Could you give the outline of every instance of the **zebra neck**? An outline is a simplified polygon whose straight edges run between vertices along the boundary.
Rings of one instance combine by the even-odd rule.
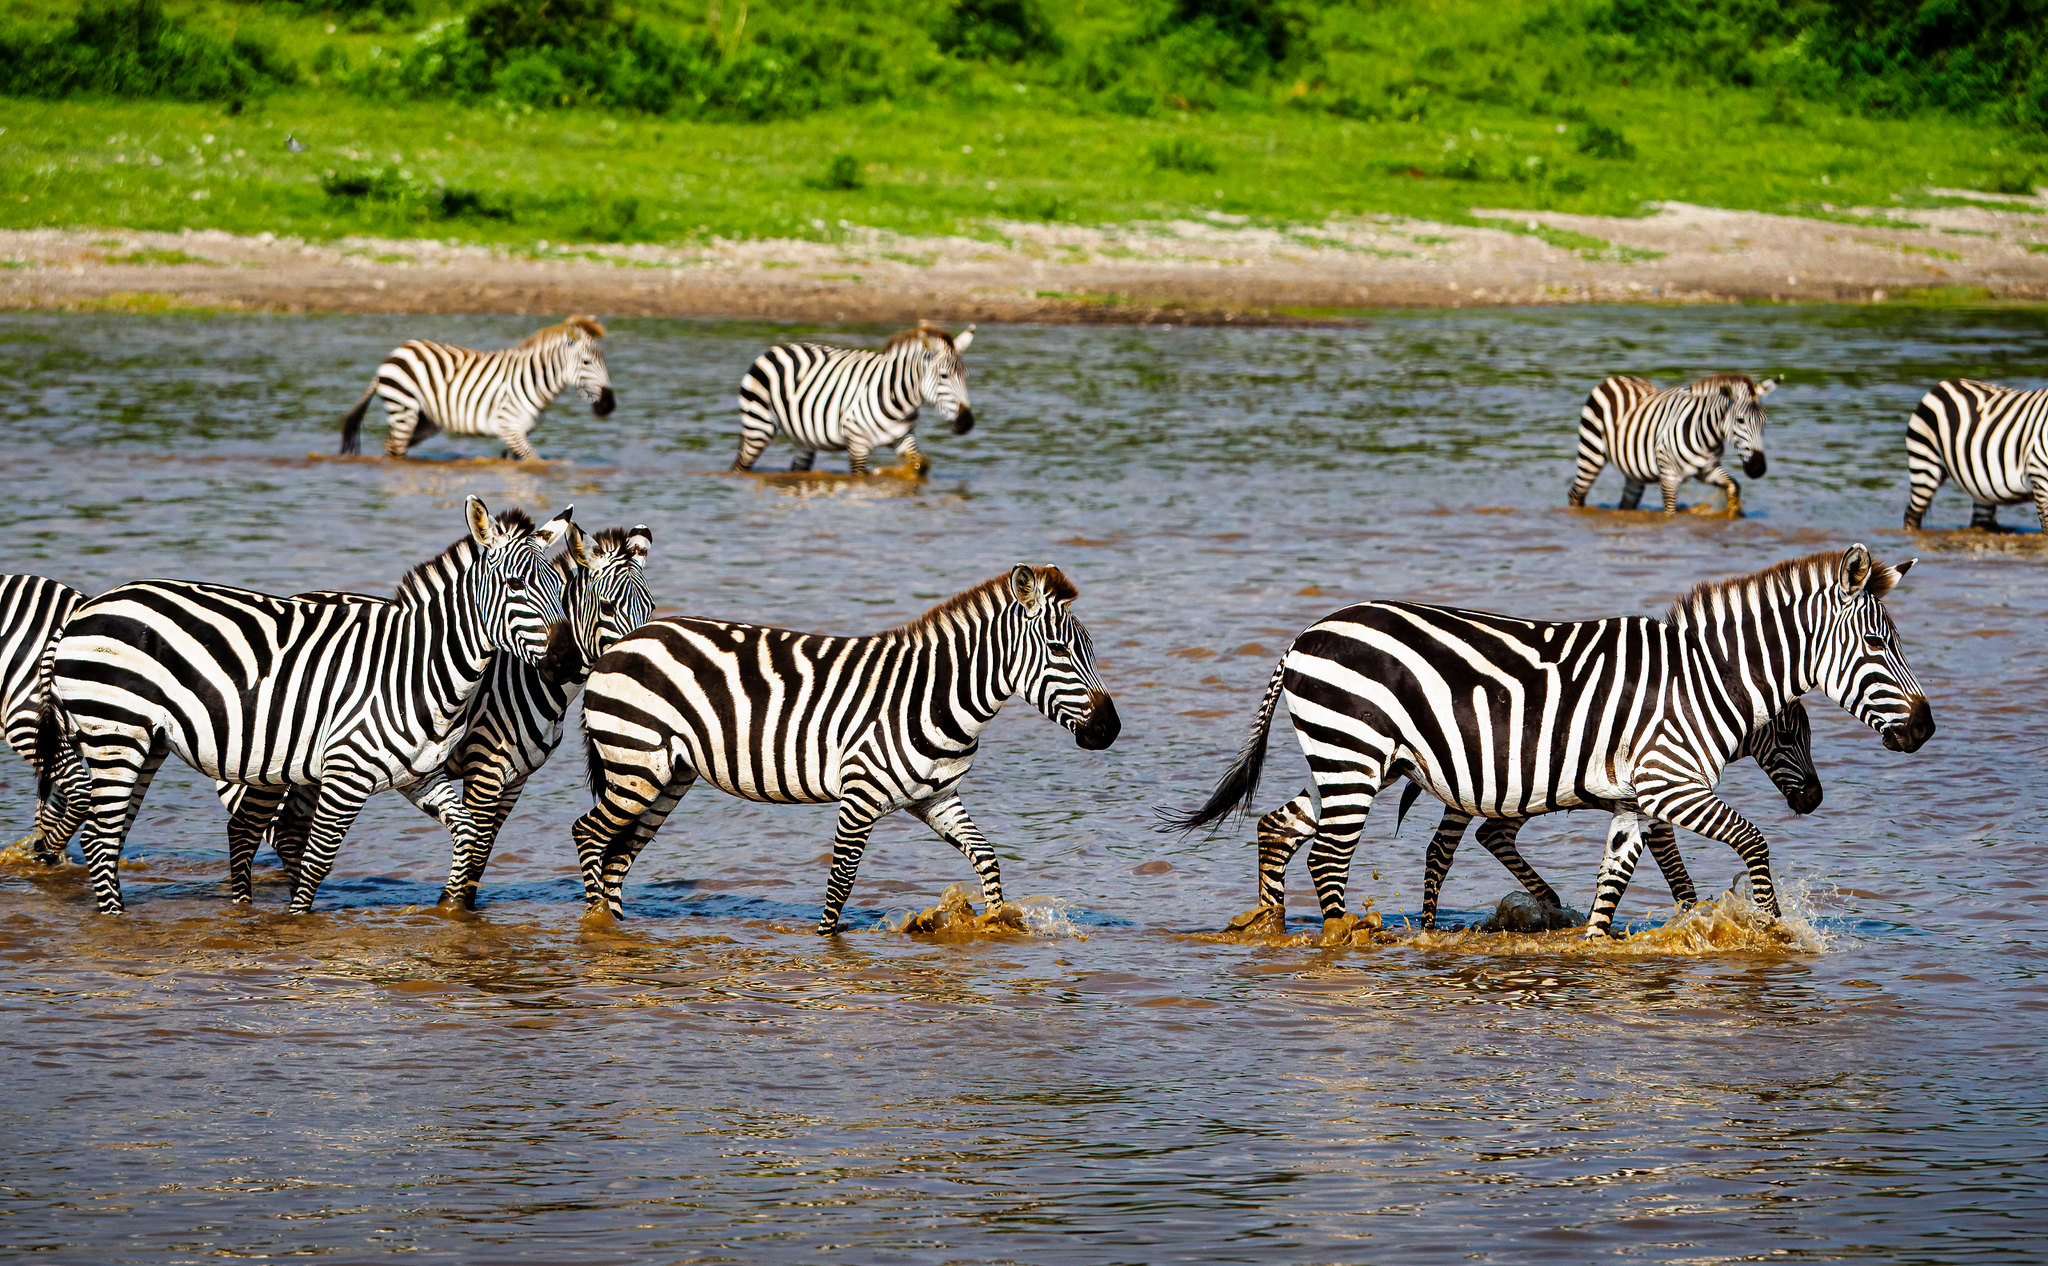
[[[1766,721],[1815,686],[1815,620],[1819,613],[1819,595],[1784,592],[1773,594],[1747,587],[1713,603],[1710,610],[1691,609],[1678,621],[1679,651],[1686,662],[1685,680],[1690,683],[1694,706],[1715,715],[1743,734]]]
[[[453,568],[426,592],[414,591],[412,600],[392,607],[400,653],[393,657],[393,669],[404,695],[424,705],[438,723],[450,725],[465,714],[468,704],[487,675],[496,654],[477,609],[477,576],[468,568]]]
[[[573,357],[573,340],[561,339],[553,342],[525,350],[526,369],[521,376],[529,382],[534,397],[544,403],[550,401],[564,389],[570,376]]]
[[[916,652],[918,676],[928,679],[928,709],[935,714],[943,710],[951,728],[970,745],[1017,691],[1009,675],[1009,642],[1015,631],[1006,629],[1002,622],[970,619],[929,629]]]
[[[926,399],[923,380],[930,363],[930,354],[914,342],[893,350],[883,358],[885,394],[892,413],[899,416],[905,412],[914,412]]]

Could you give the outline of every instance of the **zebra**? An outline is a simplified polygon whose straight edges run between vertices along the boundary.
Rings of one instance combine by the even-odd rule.
[[[247,785],[241,809],[229,821],[233,899],[249,901],[246,879],[263,824],[294,786],[319,785],[309,838],[295,868],[291,912],[307,912],[342,840],[370,794],[393,787],[430,810],[457,797],[443,767],[471,724],[474,701],[496,651],[539,663],[562,613],[562,580],[542,555],[571,528],[570,509],[536,530],[522,514],[503,525],[473,496],[466,500],[468,534],[406,576],[393,603],[297,600],[199,582],[153,579],[124,584],[78,605],[52,652],[50,695],[37,738],[45,779],[89,806],[82,839],[95,900],[103,913],[123,910],[118,870],[122,847],[157,768],[171,751],[208,777]],[[474,826],[457,803],[436,812],[471,837]]]
[[[1964,378],[1942,381],[1924,396],[1908,421],[1907,454],[1911,492],[1903,523],[1908,530],[1919,530],[1925,512],[1944,480],[1951,477],[1974,502],[1971,527],[1997,531],[1996,507],[2032,501],[2043,531],[2048,533],[2048,390],[2021,391]]]
[[[1122,728],[1115,704],[1099,679],[1089,633],[1070,610],[1078,589],[1058,568],[1020,565],[942,603],[908,624],[869,637],[839,637],[695,618],[658,618],[614,646],[593,668],[585,695],[584,724],[594,806],[572,828],[591,911],[623,915],[622,887],[633,860],[698,777],[731,795],[763,803],[839,803],[831,872],[817,933],[835,933],[872,826],[887,813],[903,808],[966,856],[979,876],[989,914],[1003,904],[997,855],[963,808],[958,792],[977,755],[981,733],[1012,695],[1021,695],[1089,751],[1110,747]]]
[[[1754,758],[1797,814],[1807,815],[1818,808],[1825,794],[1812,760],[1810,719],[1803,703],[1795,699],[1763,724],[1747,732],[1733,759]],[[1316,829],[1313,792],[1306,788],[1291,801],[1260,819],[1258,827],[1258,883],[1261,908],[1285,909],[1285,866]],[[1442,881],[1473,817],[1457,808],[1446,808],[1426,850],[1419,927],[1433,929]],[[1560,908],[1566,903],[1521,855],[1514,841],[1528,818],[1481,818],[1478,840],[1537,900]],[[1645,831],[1647,846],[1660,867],[1675,903],[1682,907],[1694,904],[1698,897],[1669,824],[1652,821]],[[1405,784],[1397,810],[1396,829],[1423,789],[1412,780]]]
[[[1761,402],[1782,380],[1774,376],[1757,383],[1744,374],[1713,374],[1684,387],[1661,390],[1640,377],[1611,377],[1594,388],[1581,409],[1576,477],[1569,492],[1569,505],[1582,507],[1593,484],[1609,461],[1618,467],[1626,480],[1618,508],[1635,510],[1648,482],[1660,484],[1665,515],[1676,515],[1678,487],[1688,478],[1697,478],[1726,492],[1729,517],[1742,516],[1740,488],[1720,464],[1725,445],[1731,441],[1743,458],[1746,478],[1762,478],[1767,466],[1762,439],[1766,416]]]
[[[955,435],[968,434],[974,424],[962,354],[973,341],[973,325],[956,336],[922,321],[916,328],[892,335],[881,352],[811,343],[789,343],[773,347],[756,359],[740,382],[741,440],[733,470],[749,471],[778,430],[787,434],[797,450],[790,470],[810,471],[819,451],[847,452],[853,476],[865,475],[869,455],[875,448],[893,446],[899,459],[922,471],[925,465],[912,433],[921,405],[934,404]]]
[[[382,395],[390,422],[384,450],[389,457],[405,457],[411,448],[444,428],[450,435],[482,435],[498,437],[516,460],[539,458],[528,437],[543,411],[564,388],[573,382],[600,418],[613,413],[616,403],[600,341],[606,330],[593,316],[571,316],[562,323],[539,330],[513,348],[485,352],[424,340],[410,340],[386,356],[372,383],[343,421],[340,452],[346,456],[360,452],[360,429],[373,396]]]
[[[1344,608],[1304,630],[1275,668],[1245,743],[1206,804],[1166,818],[1168,829],[1194,829],[1248,806],[1256,793],[1275,707],[1284,696],[1318,793],[1308,864],[1325,920],[1344,918],[1347,871],[1365,817],[1382,788],[1404,775],[1464,814],[1510,819],[1577,807],[1604,808],[1615,814],[1588,924],[1589,934],[1606,932],[1641,850],[1645,821],[1666,823],[1730,844],[1745,861],[1756,905],[1779,914],[1766,837],[1714,794],[1722,770],[1752,729],[1810,689],[1819,689],[1878,733],[1892,751],[1914,752],[1935,732],[1931,706],[1906,663],[1882,598],[1914,564],[1886,566],[1859,543],[1840,553],[1809,554],[1729,581],[1703,583],[1675,602],[1664,620],[1634,616],[1559,624],[1407,602],[1371,601]]]
[[[644,577],[651,543],[651,530],[644,525],[604,529],[587,538],[571,527],[572,548],[551,562],[563,579],[565,624],[554,626],[558,634],[566,632],[574,666],[531,666],[515,656],[494,655],[467,734],[448,759],[446,774],[462,780],[462,805],[474,823],[476,837],[466,857],[458,845],[451,859],[450,879],[438,902],[442,908],[472,908],[496,839],[529,777],[547,761],[561,742],[563,716],[578,693],[591,663],[651,616],[653,602]],[[316,800],[313,789],[300,787],[277,813],[271,833],[271,845],[289,869],[296,870]],[[231,814],[239,809],[246,787],[223,781],[216,789]],[[386,601],[348,594],[316,593],[298,597],[350,601]],[[560,637],[550,641],[550,657],[561,656]],[[441,818],[454,835],[457,823]]]
[[[41,776],[43,771],[36,751],[39,716],[47,703],[49,655],[65,622],[86,596],[82,591],[46,577],[23,574],[0,576],[0,718],[7,744]],[[24,839],[36,861],[51,866],[62,859],[66,846],[83,818],[83,807],[56,795],[38,798],[33,832]]]

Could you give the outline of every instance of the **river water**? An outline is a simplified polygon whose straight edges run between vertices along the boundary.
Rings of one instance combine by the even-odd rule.
[[[1736,308],[1442,313],[1334,330],[983,328],[970,355],[978,429],[928,437],[932,481],[731,478],[738,374],[782,326],[621,320],[607,342],[621,408],[601,421],[571,396],[536,432],[546,467],[494,463],[482,441],[435,439],[410,463],[317,461],[382,353],[409,335],[501,346],[538,324],[513,318],[0,317],[8,475],[0,569],[48,573],[91,591],[141,575],[380,591],[460,533],[462,495],[654,529],[651,575],[662,609],[851,633],[882,628],[1019,561],[1058,563],[1073,579],[1126,728],[1114,749],[1090,754],[1020,702],[991,727],[965,799],[1031,911],[1032,936],[933,939],[888,929],[972,873],[955,852],[900,815],[877,828],[840,938],[814,938],[833,811],[745,805],[699,786],[641,858],[617,931],[583,928],[568,825],[587,803],[571,758],[541,770],[507,828],[474,916],[433,915],[447,838],[395,796],[371,803],[309,917],[286,917],[281,872],[267,859],[253,910],[226,901],[223,820],[204,784],[174,760],[159,777],[128,847],[126,916],[95,916],[79,868],[0,862],[0,1254],[55,1261],[171,1263],[234,1257],[625,1263],[787,1260],[882,1262],[2036,1260],[2048,1255],[2048,1095],[2042,1083],[2048,904],[2048,551],[2021,510],[2017,536],[1903,535],[1903,422],[1924,387],[1953,373],[2036,383],[2048,322],[2024,313]],[[1923,559],[1890,604],[1941,729],[1919,754],[1897,755],[1820,696],[1811,696],[1825,806],[1796,819],[1750,763],[1730,770],[1724,794],[1767,832],[1802,935],[1680,952],[1468,933],[1348,950],[1206,937],[1254,902],[1249,825],[1186,839],[1152,832],[1152,808],[1198,801],[1240,741],[1272,664],[1298,629],[1350,599],[1403,596],[1557,619],[1655,611],[1691,583],[1862,539],[1882,557]],[[1576,410],[1594,380],[1624,370],[1665,382],[1720,369],[1785,374],[1744,521],[1567,510]],[[1418,904],[1429,805],[1397,835],[1386,810],[1367,825],[1352,886],[1394,925]],[[1532,823],[1524,852],[1577,905],[1590,899],[1604,818],[1581,813]],[[1445,887],[1453,922],[1475,923],[1514,882],[1471,841]],[[1277,725],[1266,790],[1276,804],[1305,774],[1286,724]],[[1622,913],[1646,929],[1668,914],[1668,896],[1646,861]],[[1726,847],[1680,835],[1703,892],[1739,869]],[[33,782],[11,755],[0,761],[0,810],[26,829]],[[1959,528],[1969,506],[1947,490],[1927,523]],[[1289,899],[1304,925],[1314,905],[1298,862]]]

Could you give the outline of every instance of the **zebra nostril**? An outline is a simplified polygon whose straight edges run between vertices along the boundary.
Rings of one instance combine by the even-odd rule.
[[[1745,460],[1743,468],[1745,475],[1752,479],[1764,477],[1767,467],[1767,460],[1765,454],[1761,451],[1755,451]]]

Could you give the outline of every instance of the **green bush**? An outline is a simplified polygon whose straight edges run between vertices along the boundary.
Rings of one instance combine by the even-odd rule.
[[[339,211],[364,203],[375,204],[406,220],[485,220],[510,221],[516,219],[508,200],[471,189],[414,181],[398,170],[389,167],[325,173],[320,187]]]
[[[298,80],[297,67],[265,44],[243,37],[224,42],[166,13],[159,0],[110,0],[83,5],[69,26],[39,41],[13,33],[0,37],[0,94],[54,99],[77,95],[204,101],[235,100]]]
[[[844,191],[858,190],[863,187],[859,160],[852,154],[841,153],[834,156],[828,163],[820,185],[824,189]]]
[[[1167,141],[1154,142],[1150,148],[1152,162],[1157,168],[1195,174],[1212,173],[1218,171],[1220,165],[1214,149],[1208,145],[1191,138],[1177,137]]]
[[[1637,151],[1620,130],[1597,122],[1588,122],[1584,126],[1577,144],[1578,151],[1594,158],[1623,161],[1634,160]]]
[[[1057,56],[1064,46],[1036,0],[957,0],[936,31],[935,41],[940,49],[958,58],[1016,63],[1035,57]]]

